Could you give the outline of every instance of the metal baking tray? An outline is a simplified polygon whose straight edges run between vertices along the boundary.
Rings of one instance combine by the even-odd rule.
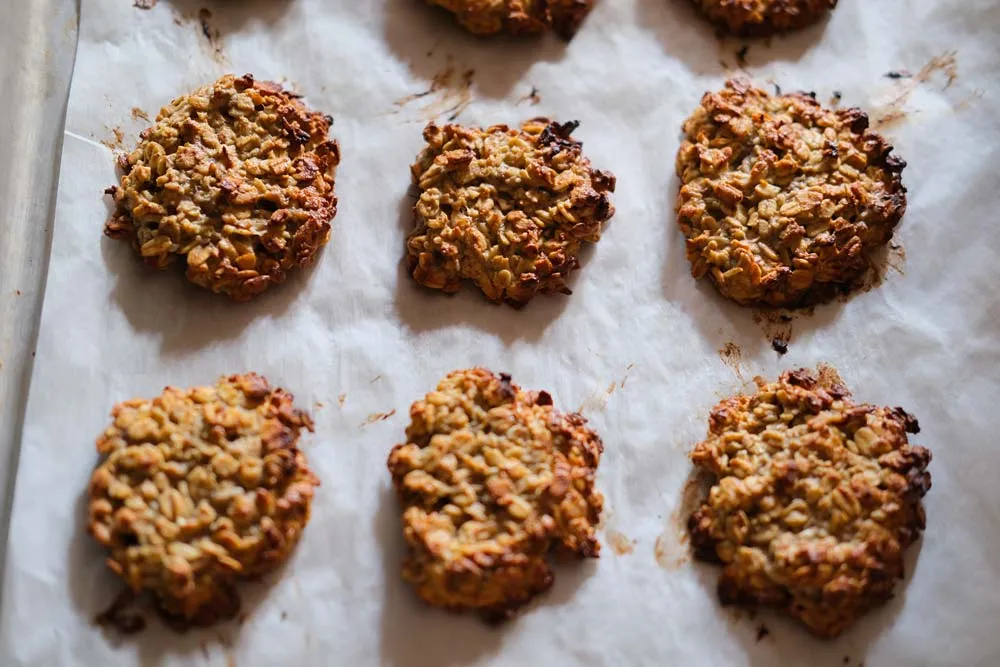
[[[32,0],[4,2],[4,20],[0,22],[0,86],[5,98],[0,107],[0,573],[3,569],[12,498],[26,401],[33,365],[33,350],[37,336],[48,264],[66,108],[77,43],[79,10],[79,0]]]

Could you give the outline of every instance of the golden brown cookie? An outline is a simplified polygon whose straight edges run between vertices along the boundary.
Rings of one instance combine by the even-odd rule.
[[[113,423],[96,442],[103,459],[93,474],[89,486],[89,533],[111,552],[106,564],[137,594],[152,593],[165,617],[181,625],[207,625],[235,614],[239,606],[235,582],[274,570],[286,560],[309,519],[314,489],[319,483],[297,445],[302,430],[313,430],[308,414],[294,407],[292,395],[281,389],[272,389],[264,378],[253,373],[222,378],[215,384],[183,390],[169,387],[155,399],[133,399],[117,405],[112,411]]]
[[[708,438],[696,445],[690,456],[696,467],[713,478],[712,491],[688,521],[692,545],[699,558],[724,565],[717,590],[723,604],[772,606],[786,611],[819,636],[834,638],[868,610],[890,599],[895,582],[903,577],[903,553],[926,526],[921,500],[931,485],[928,449],[908,443],[907,433],[918,433],[917,421],[901,409],[853,403],[849,393],[826,368],[819,372],[803,369],[784,373],[775,384],[759,379],[756,394],[725,399],[710,413]]]
[[[571,38],[592,8],[596,0],[425,0],[431,4],[441,7],[453,13],[460,24],[470,32],[477,35],[491,35],[503,32],[515,35],[537,34],[551,29],[566,39]]]
[[[408,551],[402,574],[427,604],[454,610],[477,610],[490,619],[505,619],[535,596],[547,590],[554,580],[547,559],[552,550],[571,557],[597,557],[600,546],[595,535],[604,499],[593,487],[603,444],[581,415],[557,412],[548,393],[523,391],[505,375],[497,376],[483,368],[451,372],[436,389],[411,407],[406,443],[394,446],[387,463],[403,510],[404,535]]]
[[[414,228],[407,241],[407,266],[418,284],[450,293],[458,291],[465,279],[474,282],[489,300],[523,307],[538,293],[570,293],[565,279],[579,265],[577,257],[583,243],[599,241],[603,224],[615,213],[609,196],[615,189],[614,175],[593,169],[581,152],[582,144],[569,136],[578,123],[559,124],[541,117],[527,122],[518,130],[501,124],[485,128],[429,124],[423,132],[427,145],[410,169],[420,194],[414,209]]]
[[[705,94],[697,111],[683,124],[684,139],[676,157],[676,169],[682,183],[676,203],[678,224],[687,238],[686,251],[695,278],[708,276],[723,295],[743,305],[794,307],[817,303],[858,287],[871,266],[871,254],[888,243],[907,206],[901,173],[906,163],[891,154],[893,146],[870,128],[866,114],[857,108],[828,110],[806,93],[773,96],[741,79],[733,79],[719,92]]]
[[[333,119],[308,110],[297,97],[274,83],[227,75],[210,85],[180,97],[161,110],[153,126],[143,131],[135,151],[118,159],[123,173],[120,185],[107,191],[114,196],[115,213],[104,229],[109,237],[130,241],[148,265],[161,269],[180,259],[184,261],[189,281],[242,302],[285,280],[287,272],[312,263],[319,248],[328,241],[337,203],[333,178],[340,159],[338,144],[326,137]]]
[[[835,8],[838,0],[694,0],[695,5],[711,20],[732,33],[747,36],[765,36],[801,28],[818,21],[829,11]]]

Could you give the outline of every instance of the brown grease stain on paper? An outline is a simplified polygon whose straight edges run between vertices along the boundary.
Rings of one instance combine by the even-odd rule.
[[[621,380],[615,380],[610,383],[607,388],[586,398],[577,409],[576,412],[581,414],[586,411],[591,412],[598,412],[604,410],[613,394],[619,389],[624,389],[635,364],[630,364],[626,367],[624,375]]]
[[[789,311],[769,310],[760,310],[753,313],[753,320],[760,328],[766,338],[770,342],[772,349],[780,355],[786,354],[793,332],[792,324],[794,315]]]
[[[113,139],[108,138],[100,140],[101,144],[113,151],[121,151],[124,147],[123,145],[124,135],[123,131],[118,127],[112,127],[114,128],[109,128],[113,135]]]
[[[396,410],[393,409],[387,412],[375,413],[370,414],[360,426],[361,428],[378,422],[387,420],[396,414]]]
[[[206,8],[201,8],[198,13],[198,21],[203,35],[207,41],[210,53],[217,62],[223,63],[227,63],[227,59],[223,51],[221,39],[221,34],[218,28],[214,27],[211,23],[213,16],[212,12]]]
[[[405,96],[395,101],[395,113],[415,101],[429,99],[418,111],[422,119],[430,121],[443,117],[450,122],[456,120],[472,101],[472,86],[474,82],[475,70],[469,68],[459,75],[449,57],[445,68],[434,76],[427,90]]]
[[[889,72],[886,76],[896,81],[897,91],[888,101],[875,109],[872,115],[872,126],[877,129],[882,129],[907,119],[907,113],[904,108],[917,87],[930,81],[938,72],[943,73],[947,80],[943,89],[950,88],[958,78],[957,57],[957,51],[951,51],[933,58],[916,73],[912,75],[906,70]]]
[[[859,280],[858,291],[863,292],[871,290],[878,287],[884,283],[888,277],[890,270],[905,276],[906,250],[898,241],[892,240],[889,244],[873,252],[870,257],[871,261],[870,270]],[[848,293],[839,298],[845,301],[852,295]]]
[[[116,596],[107,609],[97,615],[94,620],[95,624],[105,629],[112,629],[124,635],[134,634],[146,629],[146,618],[138,609],[138,599],[136,593],[126,586]]]
[[[734,371],[740,381],[744,381],[744,377],[742,359],[742,350],[735,342],[727,342],[718,352],[723,363]]]
[[[887,266],[901,275],[905,275],[906,250],[900,243],[893,241],[889,245],[886,261]]]
[[[678,506],[671,514],[663,532],[657,537],[654,547],[655,560],[660,567],[667,570],[676,570],[691,562],[691,554],[687,527],[688,517],[698,508],[706,494],[710,478],[702,472],[691,471],[682,489]]]
[[[614,530],[609,530],[606,535],[609,544],[612,550],[619,556],[629,555],[634,552],[634,547],[637,542],[629,538],[621,532]]]
[[[520,98],[519,97],[518,104],[526,103],[533,106],[537,105],[541,102],[541,98],[538,87],[532,86],[531,91]]]

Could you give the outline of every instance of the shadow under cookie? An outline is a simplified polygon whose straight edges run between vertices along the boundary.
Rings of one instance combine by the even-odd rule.
[[[530,67],[539,62],[557,62],[565,56],[566,42],[553,35],[514,37],[503,35],[476,37],[460,27],[449,13],[418,0],[387,0],[383,16],[383,30],[386,43],[398,59],[406,65],[415,77],[431,82],[442,78],[442,73],[450,69],[471,73],[475,95],[495,99],[502,99],[511,92]]]

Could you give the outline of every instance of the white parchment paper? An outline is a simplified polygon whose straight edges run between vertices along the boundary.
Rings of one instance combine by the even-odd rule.
[[[994,0],[843,0],[828,22],[785,39],[720,42],[683,0],[602,0],[573,42],[476,40],[416,0],[161,1],[151,10],[134,9],[129,0],[83,0],[79,51],[67,121],[52,257],[22,448],[2,601],[0,665],[724,665],[1000,665],[1000,502],[996,485],[1000,448],[996,441],[1000,315],[1000,197],[998,88],[1000,7]],[[717,605],[714,568],[688,563],[678,529],[689,447],[704,435],[711,405],[752,378],[819,362],[834,364],[860,400],[907,407],[924,427],[914,440],[933,449],[933,488],[926,499],[928,530],[893,601],[834,642],[820,642],[771,613],[741,619]],[[322,482],[304,540],[283,572],[245,588],[245,620],[181,636],[157,626],[118,642],[91,624],[120,588],[84,530],[86,482],[97,459],[93,444],[115,402],[254,369],[295,394],[317,419],[306,451]],[[905,160],[909,203],[891,263],[881,287],[793,320],[788,354],[780,358],[750,311],[729,304],[691,278],[672,212],[679,127],[705,90],[720,87],[747,43],[744,66],[761,84],[808,90],[872,112]],[[609,506],[599,562],[558,567],[556,587],[502,629],[423,608],[398,578],[402,542],[384,461],[402,435],[409,406],[450,370],[478,364],[509,372],[522,387],[549,389],[562,409],[582,407],[607,444],[598,479]],[[186,285],[179,273],[146,271],[127,246],[101,238],[109,208],[101,190],[116,182],[112,151],[119,131],[127,149],[160,105],[229,71],[285,82],[336,119],[332,134],[343,144],[334,235],[316,265],[249,304],[239,305]],[[420,147],[423,123],[455,114],[465,123],[515,122],[538,114],[582,121],[577,134],[595,165],[618,174],[617,214],[573,283],[572,297],[539,298],[524,311],[488,305],[474,289],[451,298],[417,289],[400,264],[410,208],[408,165]]]

